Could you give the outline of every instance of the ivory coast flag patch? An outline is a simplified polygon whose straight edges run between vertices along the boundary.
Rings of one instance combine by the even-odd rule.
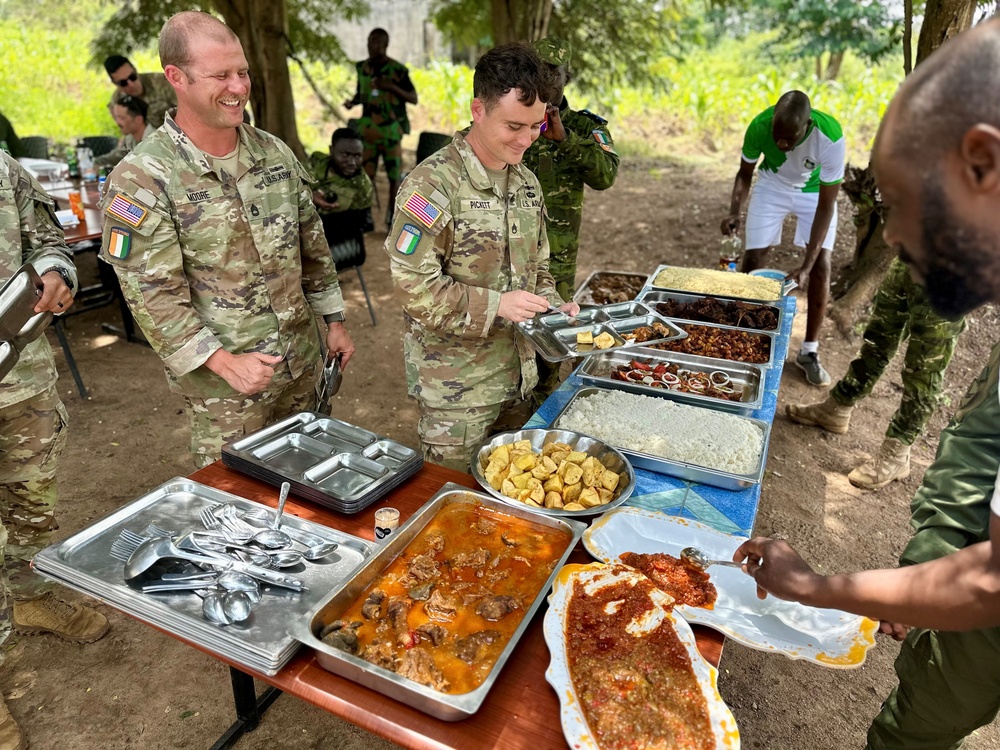
[[[108,253],[113,257],[120,259],[126,259],[129,253],[131,244],[131,234],[129,230],[117,227],[112,227],[109,242]]]
[[[601,148],[608,152],[615,153],[612,142],[604,132],[600,130],[593,130],[592,134],[597,142],[600,144]]]
[[[396,248],[401,254],[409,255],[414,252],[422,236],[422,232],[419,228],[412,224],[406,222],[403,226],[400,234],[395,243]]]

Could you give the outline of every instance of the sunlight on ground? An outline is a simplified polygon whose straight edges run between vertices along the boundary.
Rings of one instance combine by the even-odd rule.
[[[111,334],[99,335],[90,340],[90,349],[100,349],[120,341],[123,340],[119,337]]]

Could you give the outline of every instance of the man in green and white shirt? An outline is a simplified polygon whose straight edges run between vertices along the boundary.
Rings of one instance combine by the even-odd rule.
[[[742,152],[742,162],[734,184],[729,215],[722,222],[722,234],[731,235],[739,231],[741,211],[749,192],[754,170],[760,158],[764,157],[747,213],[744,273],[765,266],[770,247],[780,242],[783,222],[792,213],[797,219],[794,245],[806,248],[802,265],[787,275],[807,288],[808,310],[805,340],[795,362],[805,373],[809,384],[823,386],[830,384],[830,377],[818,359],[818,336],[829,298],[830,259],[837,228],[837,195],[844,175],[845,143],[840,124],[828,114],[812,109],[808,97],[800,91],[790,91],[781,96],[776,104],[755,117],[747,129]]]

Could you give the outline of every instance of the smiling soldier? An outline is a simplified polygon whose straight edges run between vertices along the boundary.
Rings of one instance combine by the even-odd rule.
[[[344,326],[342,294],[304,171],[288,147],[277,139],[242,122],[251,87],[246,59],[237,35],[211,15],[191,11],[174,15],[160,31],[159,52],[166,76],[177,93],[178,110],[168,113],[163,127],[142,142],[111,174],[101,208],[105,214],[102,255],[117,271],[127,301],[142,331],[164,362],[171,390],[184,396],[192,431],[192,452],[199,467],[220,458],[222,445],[289,414],[314,408],[320,349],[314,316],[324,317],[326,345],[347,363],[355,348]]]

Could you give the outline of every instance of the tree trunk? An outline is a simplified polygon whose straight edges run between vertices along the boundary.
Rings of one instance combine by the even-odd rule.
[[[858,230],[854,261],[845,278],[838,280],[839,293],[830,315],[842,333],[847,333],[861,317],[891,260],[894,251],[882,239],[883,227],[881,203],[877,199],[870,165],[865,169],[850,168],[850,175],[844,184],[844,190],[856,208]],[[918,65],[947,40],[971,26],[978,0],[927,0],[924,19],[918,42],[916,64]]]
[[[239,37],[248,61],[252,83],[251,102],[254,114],[255,126],[272,134],[284,141],[301,160],[307,157],[297,132],[294,101],[287,60],[287,0],[212,0],[227,24]]]
[[[912,35],[913,13],[913,0],[904,0],[904,24],[903,37],[904,75],[908,75],[912,70]]]
[[[533,42],[546,36],[552,12],[553,0],[490,0],[494,44],[499,45],[515,41]]]
[[[837,79],[844,57],[844,51],[838,52],[831,52],[828,61],[825,73],[823,77],[824,80],[833,81]]]

